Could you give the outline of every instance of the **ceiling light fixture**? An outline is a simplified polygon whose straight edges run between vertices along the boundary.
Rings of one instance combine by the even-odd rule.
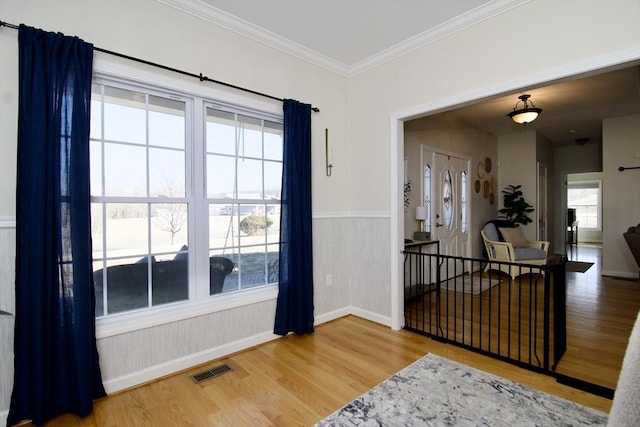
[[[514,122],[525,125],[535,120],[542,111],[542,108],[536,108],[535,106],[529,99],[531,95],[527,94],[524,94],[518,97],[519,100],[516,104],[512,112],[511,111],[508,115]],[[523,104],[522,108],[519,109],[517,108],[521,101]]]

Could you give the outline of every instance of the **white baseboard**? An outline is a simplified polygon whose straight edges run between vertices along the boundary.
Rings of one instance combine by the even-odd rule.
[[[134,373],[103,381],[105,389],[109,394],[143,384],[180,371],[224,357],[230,354],[250,348],[276,339],[281,337],[270,332],[265,332],[247,338],[176,359],[141,370]],[[352,314],[356,315],[381,324],[390,325],[390,319],[353,307],[344,307],[344,308],[320,315],[315,318],[315,326],[324,323]]]
[[[270,332],[265,332],[253,336],[173,360],[147,368],[137,372],[112,379],[103,381],[105,389],[108,394],[124,390],[200,365],[226,356],[276,339],[281,337]],[[387,326],[391,325],[391,319],[353,306],[349,306],[320,315],[315,318],[315,326],[349,315],[354,315]],[[0,411],[0,425],[6,425],[9,410]]]
[[[180,371],[191,368],[248,348],[271,341],[280,337],[270,332],[266,332],[220,346],[186,356],[153,366],[137,372],[109,380],[103,381],[105,389],[108,394],[143,384]]]
[[[385,316],[355,307],[351,306],[350,308],[350,314],[360,317],[364,318],[364,319],[390,327],[392,326],[392,321],[390,317]]]
[[[624,278],[633,279],[637,279],[639,278],[639,274],[638,272],[632,273],[633,272],[620,271],[606,270],[602,270],[600,275],[606,276]]]

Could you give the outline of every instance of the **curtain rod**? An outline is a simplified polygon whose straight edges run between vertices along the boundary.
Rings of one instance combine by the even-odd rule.
[[[170,71],[198,79],[202,82],[205,81],[221,85],[227,87],[239,90],[278,101],[283,102],[284,99],[250,89],[228,83],[213,79],[203,75],[202,73],[197,74],[178,69],[142,59],[94,46],[93,50],[147,65]],[[18,30],[19,26],[5,22],[0,20],[0,27],[6,27]],[[312,111],[317,112],[321,111],[316,107],[311,107]]]

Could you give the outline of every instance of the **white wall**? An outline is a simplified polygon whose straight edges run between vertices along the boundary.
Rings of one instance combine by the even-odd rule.
[[[628,227],[637,225],[640,221],[640,170],[627,170],[622,172],[618,171],[618,167],[640,166],[640,114],[628,116],[603,120],[603,204],[604,208],[603,217],[603,274],[623,277],[638,278],[638,267],[622,235]]]

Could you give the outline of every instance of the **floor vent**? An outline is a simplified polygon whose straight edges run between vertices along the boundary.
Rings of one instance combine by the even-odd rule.
[[[209,379],[220,376],[233,370],[228,364],[224,364],[219,366],[218,366],[207,371],[193,375],[192,376],[194,383],[198,384]]]

